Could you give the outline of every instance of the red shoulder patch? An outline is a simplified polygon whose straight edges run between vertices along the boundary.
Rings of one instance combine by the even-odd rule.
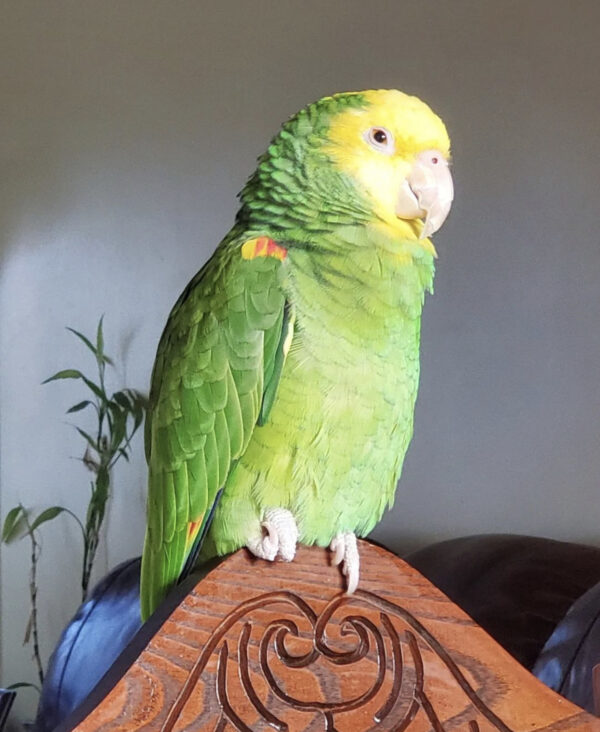
[[[242,258],[250,260],[259,257],[274,257],[282,261],[287,257],[287,249],[279,245],[273,240],[266,236],[246,241],[241,248]]]

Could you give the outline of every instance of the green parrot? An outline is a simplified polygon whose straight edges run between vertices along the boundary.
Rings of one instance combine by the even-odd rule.
[[[306,107],[283,125],[240,194],[241,205],[234,224],[205,266],[192,279],[173,308],[159,344],[152,377],[146,432],[149,485],[146,534],[141,573],[141,613],[146,620],[179,577],[195,564],[246,546],[257,558],[293,560],[297,542],[331,548],[346,577],[347,591],[354,592],[360,575],[356,536],[367,536],[392,502],[411,434],[419,374],[420,320],[425,291],[432,289],[436,252],[429,238],[442,224],[450,209],[454,190],[449,169],[450,142],[442,120],[421,100],[392,89],[330,95]]]

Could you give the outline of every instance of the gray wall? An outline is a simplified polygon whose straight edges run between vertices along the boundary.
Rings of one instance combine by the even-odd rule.
[[[1,411],[1,489],[3,513],[19,500],[36,507],[62,502],[81,512],[87,500],[88,474],[73,457],[81,456],[81,443],[62,414],[81,392],[69,382],[40,387],[41,380],[61,367],[92,364],[64,325],[91,333],[100,314],[105,313],[108,351],[118,360],[112,384],[146,388],[159,334],[174,299],[229,227],[236,209],[235,196],[279,123],[310,100],[338,90],[393,86],[422,96],[444,117],[454,142],[456,205],[436,241],[440,255],[435,295],[426,304],[423,327],[422,380],[414,434],[396,504],[375,532],[375,538],[398,550],[442,538],[477,532],[520,532],[588,542],[599,541],[600,411],[600,256],[598,236],[600,52],[597,40],[600,6],[596,0],[342,2],[147,2],[143,1],[2,2],[0,28]],[[43,654],[47,656],[76,603],[80,544],[73,522],[61,519],[44,531],[41,587]],[[115,470],[115,493],[97,574],[141,550],[144,521],[144,463],[139,439],[133,461]],[[27,612],[26,544],[2,549],[2,683],[34,678],[28,650],[20,645]],[[23,693],[17,712],[23,716],[35,699]]]

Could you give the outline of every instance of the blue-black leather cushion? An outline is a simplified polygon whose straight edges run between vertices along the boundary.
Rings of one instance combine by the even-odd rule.
[[[453,539],[428,546],[404,558],[464,610],[496,640],[529,670],[533,667],[544,645],[573,603],[600,580],[600,548],[537,537],[513,535],[478,535]]]
[[[216,559],[195,570],[172,590],[147,622],[142,625],[139,612],[139,580],[141,560],[136,558],[120,565],[110,573],[94,588],[88,601],[82,605],[63,633],[48,665],[36,720],[30,732],[67,732],[79,724],[101,701],[137,658],[169,616],[202,577],[222,560]]]
[[[591,588],[574,603],[564,618],[556,627],[546,643],[533,668],[533,673],[548,686],[588,711],[594,713],[594,707],[592,675],[594,666],[600,662],[600,582]]]
[[[86,698],[141,626],[139,610],[139,589],[140,559],[136,558],[122,563],[106,576],[93,590],[88,600],[81,605],[74,617],[64,631],[49,661],[33,732],[50,732]]]

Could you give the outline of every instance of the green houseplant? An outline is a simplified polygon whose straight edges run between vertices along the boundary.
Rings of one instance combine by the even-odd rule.
[[[111,492],[111,471],[120,459],[129,460],[132,439],[143,422],[146,408],[146,398],[138,391],[128,388],[109,393],[106,386],[106,368],[114,363],[104,350],[103,318],[99,319],[94,342],[77,330],[68,328],[93,355],[97,374],[94,381],[78,369],[69,368],[59,371],[42,383],[68,379],[81,382],[86,388],[86,398],[78,401],[67,409],[67,415],[89,410],[94,412],[94,429],[86,431],[76,424],[72,425],[84,441],[84,451],[80,459],[91,473],[89,499],[85,516],[81,519],[67,507],[55,505],[36,513],[20,503],[8,512],[4,521],[1,540],[8,544],[28,536],[30,543],[29,595],[30,612],[25,631],[24,644],[31,643],[39,683],[43,684],[44,672],[39,645],[38,610],[39,606],[37,578],[41,553],[40,531],[43,525],[63,514],[70,516],[78,524],[82,538],[81,581],[81,600],[85,601],[100,539],[102,526]],[[38,687],[34,684],[18,683],[13,688],[25,685]]]

